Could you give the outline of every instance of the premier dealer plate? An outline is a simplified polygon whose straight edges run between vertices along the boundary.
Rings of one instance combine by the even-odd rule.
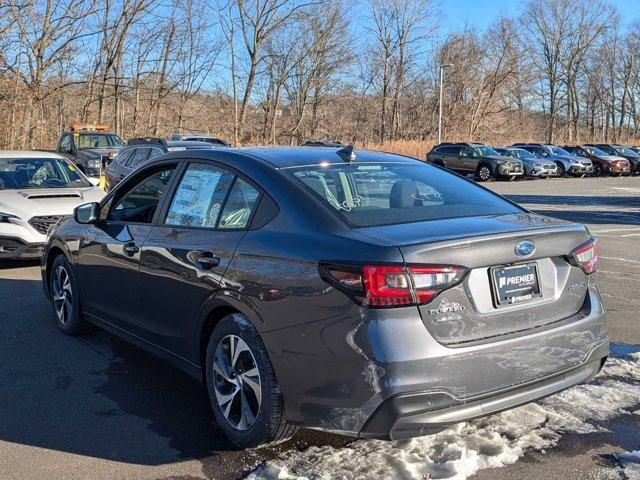
[[[541,297],[538,278],[537,265],[534,263],[516,265],[501,267],[495,267],[491,269],[491,274],[494,293],[497,305],[509,305],[524,302]]]

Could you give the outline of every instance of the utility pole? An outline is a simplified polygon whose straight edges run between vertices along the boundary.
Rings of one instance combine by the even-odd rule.
[[[443,76],[445,68],[449,68],[454,66],[451,64],[444,64],[440,66],[440,80],[439,103],[439,112],[438,135],[438,144],[442,143],[442,118],[443,96]]]

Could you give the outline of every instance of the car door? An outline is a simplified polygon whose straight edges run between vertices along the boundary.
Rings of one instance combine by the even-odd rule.
[[[132,154],[134,153],[135,149],[131,149],[124,151],[117,156],[115,160],[108,165],[105,172],[107,185],[112,188],[124,178],[128,172],[126,165]]]
[[[95,224],[88,225],[80,241],[78,259],[78,269],[82,292],[83,308],[86,314],[112,324],[122,329],[139,336],[144,332],[140,322],[139,287],[139,274],[140,248],[151,230],[165,192],[176,168],[177,162],[163,164],[132,178],[115,191],[103,205],[100,218]]]
[[[141,276],[140,283],[143,312],[149,341],[186,358],[193,354],[193,339],[197,328],[200,310],[206,302],[214,297],[238,244],[244,235],[260,196],[260,189],[249,181],[227,167],[209,162],[191,162],[182,174],[169,201],[167,200],[162,222],[154,228],[144,242],[141,253]]]
[[[462,164],[461,160],[459,156],[460,151],[460,147],[456,146],[447,146],[442,149],[443,156],[445,157],[445,163],[446,167],[452,170],[459,171],[462,169]]]
[[[468,146],[461,146],[460,149],[460,156],[461,170],[468,172],[475,173],[477,169],[478,163],[478,157],[476,157],[474,150]]]

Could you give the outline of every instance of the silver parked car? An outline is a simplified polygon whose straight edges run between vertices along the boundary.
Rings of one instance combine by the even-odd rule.
[[[558,176],[563,177],[567,175],[578,177],[584,177],[593,173],[593,164],[591,160],[587,158],[573,155],[562,148],[554,145],[530,143],[513,144],[512,147],[520,148],[526,150],[540,158],[545,158],[554,162],[557,166]]]
[[[523,164],[526,176],[536,178],[546,178],[558,175],[557,165],[554,162],[543,157],[538,157],[535,155],[524,149],[511,147],[501,148],[499,147],[494,149],[500,154],[521,160]]]

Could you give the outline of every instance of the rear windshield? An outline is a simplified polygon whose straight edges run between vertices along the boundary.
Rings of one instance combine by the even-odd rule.
[[[523,213],[521,209],[498,196],[450,173],[420,162],[406,163],[380,163],[306,166],[287,170],[294,178],[303,184],[351,225],[357,227],[368,227],[462,217]]]

